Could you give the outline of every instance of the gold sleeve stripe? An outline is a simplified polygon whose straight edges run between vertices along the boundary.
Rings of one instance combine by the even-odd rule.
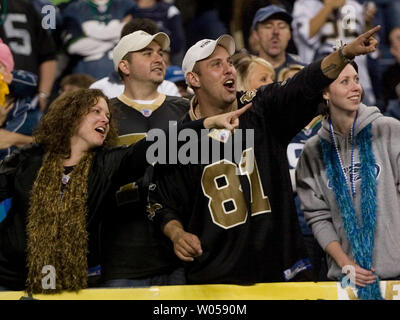
[[[129,145],[137,142],[146,137],[146,133],[132,133],[134,134],[130,134],[119,136],[118,138],[117,145]]]

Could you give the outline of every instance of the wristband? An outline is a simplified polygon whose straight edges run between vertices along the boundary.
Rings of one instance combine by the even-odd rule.
[[[343,60],[342,61],[346,63],[346,64],[352,62],[354,59],[354,57],[350,59],[346,57],[343,53],[343,50],[342,50],[345,45],[343,46],[341,46],[338,50],[339,57]]]
[[[38,95],[40,99],[41,98],[48,99],[49,98],[49,94],[46,93],[42,91],[39,91]]]

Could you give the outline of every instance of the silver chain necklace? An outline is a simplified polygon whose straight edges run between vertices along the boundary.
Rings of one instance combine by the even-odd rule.
[[[345,178],[347,184],[350,185],[351,193],[352,197],[354,198],[356,191],[355,193],[354,174],[354,151],[355,147],[354,140],[354,130],[357,117],[357,115],[356,115],[350,132],[351,148],[351,160],[350,169],[349,176],[350,174],[350,179],[348,179],[345,170],[339,151],[338,146],[334,137],[333,128],[332,123],[330,118],[328,119],[329,125],[329,129],[330,137],[335,149],[336,155],[338,158],[341,169],[342,172]]]

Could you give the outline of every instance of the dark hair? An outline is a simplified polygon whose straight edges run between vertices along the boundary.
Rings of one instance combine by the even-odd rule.
[[[350,62],[348,63],[351,64],[353,66],[357,73],[358,73],[358,67],[357,63],[353,60]]]
[[[109,100],[100,89],[80,89],[76,91],[67,93],[57,99],[51,104],[47,113],[43,116],[33,134],[36,142],[44,146],[45,150],[59,154],[69,158],[71,152],[70,143],[70,139],[77,131],[81,123],[82,119],[97,102],[103,97],[109,107]],[[110,126],[109,132],[104,142],[103,146],[115,146],[118,136],[117,127],[111,116],[109,127]],[[112,113],[110,109],[110,114]]]
[[[125,24],[121,31],[120,38],[121,38],[136,31],[142,30],[152,35],[160,31],[157,25],[153,20],[146,18],[134,18]]]
[[[123,60],[127,60],[130,64],[131,62],[131,52],[129,52],[125,54],[121,59],[121,61]],[[118,65],[118,71],[117,69],[118,75],[119,75],[121,80],[123,81],[124,79],[124,74],[120,69]]]
[[[132,33],[136,31],[142,30],[152,35],[159,32],[159,29],[157,25],[153,20],[146,18],[133,18],[133,19],[129,21],[126,23],[121,31],[120,38],[121,38]],[[120,60],[128,60],[130,63],[130,52],[129,52]],[[124,80],[124,75],[120,70],[118,66],[118,73],[120,77],[120,79]]]
[[[66,85],[73,85],[83,89],[85,89],[89,88],[92,83],[96,81],[97,80],[93,77],[87,74],[81,73],[74,73],[76,74],[71,74],[64,77],[62,79],[59,86],[63,87]]]

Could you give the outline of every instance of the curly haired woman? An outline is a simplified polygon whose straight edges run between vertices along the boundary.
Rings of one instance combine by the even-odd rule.
[[[0,200],[13,197],[12,206],[6,218],[0,225],[0,286],[7,290],[24,290],[34,293],[52,293],[64,290],[76,291],[87,287],[87,269],[98,264],[96,260],[98,251],[96,239],[100,220],[103,213],[101,204],[106,194],[115,186],[122,185],[140,176],[149,164],[146,160],[146,149],[152,143],[145,140],[129,146],[112,148],[117,137],[117,131],[112,119],[107,97],[98,89],[83,89],[58,98],[51,106],[48,113],[44,115],[34,135],[35,143],[17,151],[0,163]],[[187,127],[199,131],[203,128],[220,127],[231,129],[238,125],[238,116],[243,112],[235,112],[190,123]],[[53,266],[57,274],[55,288],[45,289],[42,283],[44,276],[43,267]]]

